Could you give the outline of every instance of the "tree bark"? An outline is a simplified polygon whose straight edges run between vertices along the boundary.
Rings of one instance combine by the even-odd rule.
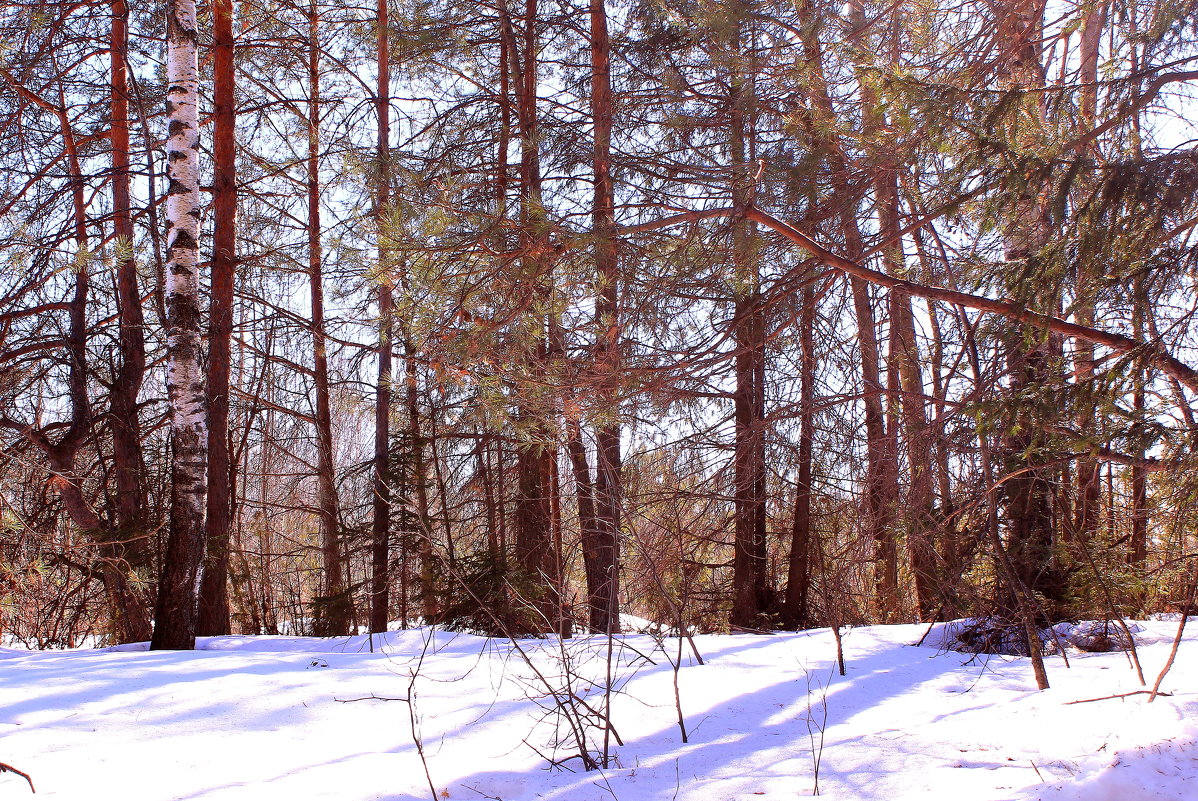
[[[602,535],[596,518],[594,488],[587,453],[577,412],[568,407],[565,412],[566,444],[574,481],[584,570],[588,596],[589,614],[589,627],[593,632],[605,633],[607,620],[603,594],[608,574],[601,551]]]
[[[134,256],[130,188],[129,90],[127,77],[128,9],[124,0],[113,0],[110,52],[111,68],[111,117],[113,224],[117,254],[117,289],[120,361],[110,393],[116,497],[116,526],[102,556],[106,563],[107,583],[123,587],[121,601],[110,606],[118,642],[148,641],[152,635],[148,599],[130,585],[127,574],[148,573],[150,566],[149,532],[146,518],[145,468],[142,450],[138,400],[146,368],[144,321]]]
[[[1141,565],[1147,558],[1149,512],[1148,508],[1147,471],[1142,461],[1147,454],[1142,448],[1137,454],[1139,461],[1131,467],[1131,529],[1129,543],[1128,562],[1134,565]],[[1137,275],[1133,283],[1133,333],[1138,340],[1144,337],[1144,317],[1151,312],[1145,292],[1144,277]],[[1148,372],[1144,367],[1137,367],[1134,377],[1133,408],[1138,418],[1145,413]]]
[[[910,295],[901,290],[892,290],[889,297],[891,324],[890,356],[895,363],[899,388],[899,407],[904,430],[911,476],[906,508],[908,553],[916,591],[916,609],[921,620],[929,620],[938,607],[939,593],[932,539],[936,524],[933,506],[932,453],[925,407],[923,378]],[[890,274],[902,274],[905,270],[899,234],[898,189],[894,172],[887,172],[880,177],[876,189],[882,238],[899,244],[884,251],[883,260]]]
[[[907,448],[910,482],[904,514],[908,557],[914,580],[918,617],[925,621],[936,611],[936,590],[935,563],[931,537],[934,529],[932,473],[921,363],[910,295],[902,290],[892,290],[889,294],[890,327],[888,396],[891,412],[887,435],[888,469],[894,474],[891,503],[897,507],[898,431],[901,419]],[[874,191],[881,240],[886,243],[881,254],[886,271],[892,275],[906,274],[906,266],[900,224],[898,162],[886,109],[869,80],[860,80],[866,136],[871,145]],[[898,65],[901,10],[896,6],[891,9],[885,37],[880,43],[886,50],[888,63]],[[861,3],[852,2],[853,27],[864,32],[866,22]],[[898,602],[897,575],[887,575],[887,584],[893,581],[894,602]],[[901,612],[897,603],[891,613]]]
[[[390,195],[390,124],[389,8],[387,0],[377,0],[376,33],[377,90],[375,99],[377,123],[376,157],[378,162],[375,197],[375,218],[380,278],[377,293],[379,312],[378,367],[375,404],[372,498],[372,543],[370,631],[377,633],[386,631],[390,604],[390,566],[391,492],[389,463],[392,366],[392,292],[387,274],[389,257],[386,227]]]
[[[1006,513],[1009,536],[1008,551],[1019,581],[1024,585],[1027,604],[1034,595],[1059,599],[1061,591],[1053,564],[1053,486],[1050,467],[1043,465],[1046,442],[1041,420],[1031,418],[1024,404],[1019,402],[1004,442],[1006,473],[1011,477],[1005,482]],[[1042,7],[1031,0],[1015,0],[1004,7],[998,23],[1002,43],[1008,57],[1003,67],[1003,80],[1015,93],[1043,87],[1045,80],[1039,51],[1042,32]],[[1013,202],[1004,241],[1005,261],[1016,266],[1034,264],[1050,233],[1042,195],[1031,181]],[[1034,390],[1049,378],[1047,344],[1027,344],[1023,329],[1015,329],[1008,338],[1007,358],[1013,398]],[[1019,102],[1027,105],[1026,114],[1043,116],[1042,97],[1035,92],[1019,97]],[[1021,590],[1008,588],[1014,596]]]
[[[336,487],[330,389],[327,356],[327,342],[324,320],[319,163],[321,102],[319,24],[319,13],[314,1],[308,9],[308,80],[310,93],[307,120],[308,151],[306,165],[308,270],[313,348],[313,376],[316,399],[317,500],[323,580],[315,614],[315,632],[317,636],[337,636],[349,634],[353,615],[352,600],[346,587],[339,521],[339,506]]]
[[[810,280],[803,286],[799,333],[800,357],[800,426],[796,488],[792,524],[792,541],[789,556],[785,602],[783,611],[784,623],[788,628],[799,629],[809,625],[809,599],[814,532],[811,519],[813,451],[814,439],[816,353],[815,348],[815,328],[817,316],[817,296],[815,282]]]
[[[881,381],[881,359],[869,283],[856,276],[850,276],[850,285],[857,326],[857,337],[861,363],[867,470],[863,515],[865,539],[874,547],[876,570],[875,599],[880,615],[885,617],[896,610],[898,573],[897,549],[893,529],[897,490],[895,469],[891,469],[894,455],[890,448],[882,399],[886,390]],[[847,209],[841,212],[841,225],[851,260],[858,260],[865,249],[853,210]]]
[[[733,391],[734,443],[733,462],[734,484],[734,530],[733,597],[730,624],[737,627],[756,628],[765,626],[773,605],[767,574],[765,455],[765,322],[754,224],[741,213],[731,217],[734,298],[733,327],[735,387]],[[748,209],[753,200],[753,155],[755,89],[751,65],[744,66],[743,26],[749,17],[747,5],[736,0],[729,10],[734,17],[732,31],[725,45],[733,62],[729,79],[729,155],[733,172],[732,199],[734,209]]]
[[[864,536],[874,549],[876,569],[876,603],[882,615],[893,608],[897,602],[897,548],[894,538],[892,521],[897,501],[897,473],[893,465],[895,454],[889,447],[882,399],[885,392],[881,379],[881,358],[868,281],[849,272],[849,280],[857,326],[862,380],[862,402],[865,426],[867,473],[862,509]],[[811,86],[808,99],[809,115],[803,122],[817,150],[827,155],[836,181],[833,191],[839,202],[838,218],[849,261],[856,263],[864,254],[864,242],[856,216],[858,193],[848,184],[849,166],[840,144],[834,137],[836,112],[824,78],[823,53],[818,37],[817,11],[810,2],[803,2],[800,9],[803,19],[802,38],[805,60],[811,70]]]
[[[940,314],[935,303],[929,303],[927,307],[932,339],[929,370],[931,377],[934,417],[925,429],[928,458],[934,459],[936,488],[940,498],[938,521],[953,521],[956,516],[956,508],[953,496],[951,464],[952,444],[945,430],[945,406],[947,388],[944,373],[945,344],[940,325]],[[940,571],[935,590],[939,597],[938,610],[949,619],[955,616],[958,606],[957,582],[964,569],[963,559],[971,547],[952,525],[942,525],[940,533],[929,538],[928,546],[936,556],[936,566]],[[933,261],[928,252],[923,233],[917,229],[912,232],[912,238],[919,263],[924,274],[930,278],[935,276]],[[928,610],[922,601],[920,605],[921,614]]]
[[[505,24],[517,103],[517,128],[521,145],[520,186],[521,209],[520,213],[521,251],[519,270],[527,297],[519,301],[538,318],[529,327],[531,340],[525,347],[524,364],[531,374],[544,368],[548,357],[547,321],[542,315],[549,305],[549,266],[545,263],[549,251],[542,200],[537,113],[537,27],[538,17],[537,0],[526,0],[520,48],[510,25]],[[529,571],[541,594],[537,605],[548,626],[556,627],[560,611],[559,588],[553,585],[554,563],[552,552],[551,450],[545,420],[550,404],[535,395],[534,389],[526,382],[517,391],[517,417],[521,430],[528,432],[517,450],[517,492],[515,504],[515,552],[520,565]]]
[[[167,380],[172,448],[171,475],[170,527],[155,613],[155,626],[151,646],[155,649],[194,649],[196,608],[201,563],[204,549],[207,443],[204,384],[200,363],[200,310],[198,248],[199,229],[198,104],[197,34],[194,0],[170,0],[167,7],[167,108],[169,123],[167,146],[168,165],[166,298],[168,318],[167,347]]]
[[[1097,91],[1099,52],[1102,32],[1105,26],[1107,9],[1105,2],[1100,2],[1086,15],[1081,37],[1079,57],[1079,78],[1082,84],[1079,114],[1083,130],[1094,128],[1097,106]],[[1073,518],[1066,530],[1075,537],[1088,541],[1096,533],[1101,505],[1100,466],[1095,458],[1082,458],[1077,463],[1076,495]],[[1084,385],[1091,380],[1095,371],[1095,349],[1092,343],[1077,341],[1075,359],[1076,385],[1081,388],[1078,399],[1079,406],[1076,423],[1079,432],[1083,437],[1095,435],[1096,407]],[[1075,316],[1081,325],[1094,325],[1096,309],[1094,268],[1089,259],[1078,259]],[[1090,140],[1084,148],[1091,156],[1098,156],[1097,140]]]
[[[208,480],[206,548],[196,633],[203,635],[230,634],[228,583],[230,538],[233,515],[235,469],[230,456],[229,402],[236,249],[237,192],[235,158],[235,110],[233,53],[234,45],[232,0],[215,0],[212,5],[213,25],[213,149],[214,165],[213,188],[213,244],[208,339],[207,399],[208,411]]]
[[[595,572],[598,585],[589,589],[590,629],[596,632],[619,632],[619,565],[622,498],[620,433],[621,429],[619,382],[621,371],[620,341],[621,327],[619,304],[619,265],[615,234],[614,188],[611,173],[611,141],[613,108],[610,72],[610,47],[605,0],[590,0],[591,48],[591,107],[594,126],[593,166],[595,181],[592,224],[594,234],[597,295],[595,311],[597,331],[595,359],[599,377],[598,393],[602,418],[596,430],[596,471],[594,483],[595,565],[587,569],[588,580]]]

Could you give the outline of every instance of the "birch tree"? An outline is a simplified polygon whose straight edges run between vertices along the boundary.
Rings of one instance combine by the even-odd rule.
[[[167,110],[169,125],[167,144],[167,259],[166,270],[167,338],[167,383],[171,437],[171,481],[169,533],[156,606],[152,649],[191,649],[195,646],[197,597],[204,546],[206,490],[207,430],[204,377],[200,361],[200,283],[198,255],[199,225],[198,84],[196,8],[194,0],[171,0],[167,7]]]

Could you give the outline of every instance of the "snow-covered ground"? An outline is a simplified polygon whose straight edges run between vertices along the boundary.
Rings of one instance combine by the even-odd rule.
[[[427,630],[392,632],[370,646],[367,638],[224,637],[204,639],[196,652],[147,652],[143,646],[59,652],[0,651],[0,761],[32,774],[38,796],[11,772],[0,776],[0,799],[37,798],[138,801],[164,799],[330,801],[377,799],[551,799],[555,801],[703,801],[781,799],[812,795],[817,775],[820,794],[839,799],[1170,801],[1198,799],[1198,629],[1194,625],[1155,703],[1145,695],[1072,703],[1141,689],[1125,654],[1070,654],[1070,669],[1056,656],[1048,661],[1052,690],[1037,693],[1027,659],[967,655],[914,644],[926,630],[917,626],[867,627],[844,632],[847,677],[835,675],[835,642],[827,630],[769,636],[701,636],[694,641],[706,664],[699,665],[686,644],[676,679],[689,742],[682,742],[674,691],[678,642],[638,634],[614,642],[611,722],[624,743],[610,742],[611,763],[603,770],[583,772],[568,719],[554,711],[551,694],[576,693],[574,722],[595,750],[602,750],[603,730],[581,704],[602,711],[607,642],[602,637],[512,642]],[[1176,623],[1147,621],[1136,635],[1149,685],[1165,662]]]

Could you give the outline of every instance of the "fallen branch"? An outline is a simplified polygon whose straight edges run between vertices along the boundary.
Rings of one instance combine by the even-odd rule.
[[[1142,694],[1151,694],[1152,690],[1142,689],[1125,693],[1105,696],[1094,698],[1078,700],[1068,702],[1064,705],[1071,705],[1106,700],[1119,699]],[[1156,693],[1159,695],[1169,697],[1170,693]]]
[[[25,779],[29,785],[31,792],[36,793],[33,783],[30,776],[22,771],[15,768],[5,763],[0,763],[0,774],[10,772],[15,774]]]
[[[409,699],[405,697],[382,697],[372,694],[370,696],[348,699],[333,699],[339,703],[351,703],[361,701],[398,701],[408,703]]]

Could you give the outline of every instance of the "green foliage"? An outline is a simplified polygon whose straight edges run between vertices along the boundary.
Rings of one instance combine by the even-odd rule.
[[[452,568],[435,576],[433,590],[444,604],[436,622],[449,630],[470,632],[495,637],[523,637],[540,635],[550,627],[537,605],[545,593],[544,583],[530,571],[499,554],[485,552],[455,561]]]
[[[335,636],[342,633],[339,629],[341,621],[351,620],[353,613],[353,604],[352,589],[347,589],[333,595],[323,595],[314,597],[311,602],[311,609],[313,621],[312,633],[316,636]]]

